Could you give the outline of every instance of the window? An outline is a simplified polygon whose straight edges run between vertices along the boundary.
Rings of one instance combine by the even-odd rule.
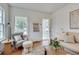
[[[3,9],[0,9],[0,41],[3,40],[4,40],[4,25],[3,14]]]
[[[25,34],[27,34],[27,17],[23,17],[15,16],[15,32],[19,33],[22,32]]]

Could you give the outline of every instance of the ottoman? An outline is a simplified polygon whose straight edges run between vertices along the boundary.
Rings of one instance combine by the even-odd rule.
[[[23,42],[23,49],[22,54],[26,54],[32,51],[33,42],[31,41],[27,41]]]

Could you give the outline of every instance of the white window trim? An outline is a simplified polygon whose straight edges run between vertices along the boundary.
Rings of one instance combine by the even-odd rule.
[[[1,7],[0,9],[2,12],[2,18],[1,16],[2,20],[1,19],[2,23],[0,23],[2,25],[3,29],[3,36],[2,40],[0,40],[1,41],[5,39],[5,23],[4,16],[5,18],[4,14],[4,11]]]

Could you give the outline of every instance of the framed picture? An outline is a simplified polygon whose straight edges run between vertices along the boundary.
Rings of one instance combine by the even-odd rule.
[[[33,23],[33,32],[39,32],[39,23]]]
[[[79,29],[79,9],[78,9],[76,10],[75,10],[71,12],[70,13],[70,29]]]

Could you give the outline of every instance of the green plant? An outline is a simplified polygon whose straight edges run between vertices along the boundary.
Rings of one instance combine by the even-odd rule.
[[[58,44],[61,43],[56,39],[58,38],[54,38],[54,40],[52,40],[52,45],[51,43],[52,47],[53,47],[57,49],[57,48],[62,47]]]

